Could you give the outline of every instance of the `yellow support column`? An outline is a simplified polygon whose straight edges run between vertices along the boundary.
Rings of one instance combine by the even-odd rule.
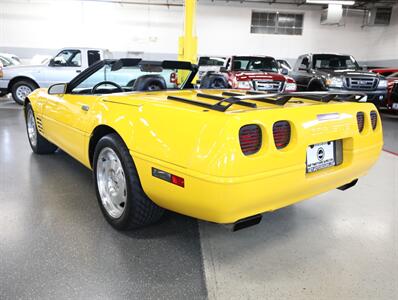
[[[194,64],[198,63],[197,62],[197,47],[196,24],[196,0],[185,0],[184,28],[184,35],[179,38],[179,44],[178,61],[188,61]],[[179,76],[180,82],[184,81],[187,75],[187,72],[180,72]]]

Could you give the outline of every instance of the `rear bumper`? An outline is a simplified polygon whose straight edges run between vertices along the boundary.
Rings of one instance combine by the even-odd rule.
[[[137,168],[144,191],[152,200],[160,206],[173,211],[208,221],[219,223],[232,223],[247,217],[278,209],[344,185],[366,174],[368,170],[377,160],[382,148],[382,142],[364,148],[353,150],[343,149],[343,164],[310,174],[306,174],[305,161],[301,164],[244,177],[215,177],[203,174],[198,174],[177,166],[146,157],[140,154],[131,152]],[[179,187],[151,176],[151,167],[157,168],[184,178],[186,183],[184,188]]]

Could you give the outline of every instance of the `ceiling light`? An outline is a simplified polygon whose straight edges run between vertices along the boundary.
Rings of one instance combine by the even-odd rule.
[[[311,4],[322,4],[326,5],[331,4],[335,4],[346,5],[350,6],[355,4],[355,1],[351,1],[335,0],[306,0],[306,3]]]

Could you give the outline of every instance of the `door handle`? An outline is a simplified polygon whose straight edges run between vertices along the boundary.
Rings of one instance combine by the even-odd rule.
[[[81,73],[83,71],[79,70],[76,70],[76,73]]]
[[[81,108],[83,111],[88,111],[89,110],[89,106],[87,105],[82,105]]]

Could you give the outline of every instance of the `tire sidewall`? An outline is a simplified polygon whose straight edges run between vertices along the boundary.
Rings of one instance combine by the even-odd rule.
[[[134,198],[134,193],[140,191],[134,191],[133,182],[138,179],[133,177],[135,177],[132,170],[130,170],[128,165],[131,163],[135,171],[135,167],[131,157],[124,157],[121,153],[120,147],[126,147],[121,140],[116,142],[109,136],[104,136],[98,143],[95,150],[93,162],[93,172],[95,188],[97,199],[102,212],[107,221],[118,230],[122,230],[126,228],[129,223],[130,219],[133,214]],[[99,192],[98,184],[97,179],[97,163],[98,157],[102,149],[106,148],[104,147],[109,147],[115,152],[119,159],[122,165],[123,171],[125,175],[127,193],[127,197],[126,201],[125,208],[122,214],[119,218],[115,218],[111,217],[104,206],[103,206]]]
[[[25,123],[26,131],[29,143],[33,151],[33,152],[37,153],[38,151],[38,142],[39,134],[36,122],[36,118],[32,107],[30,103],[27,103],[25,107]],[[28,126],[28,112],[31,111],[33,115],[35,121],[36,135],[36,146],[32,145],[31,141],[29,137]]]

